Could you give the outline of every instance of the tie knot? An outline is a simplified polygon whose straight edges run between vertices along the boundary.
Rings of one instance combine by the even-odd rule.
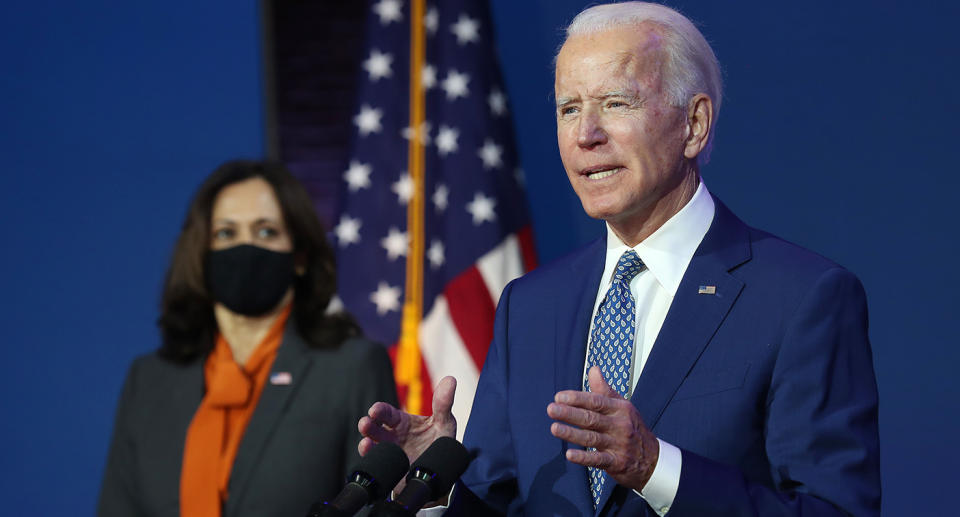
[[[628,250],[622,254],[615,269],[614,281],[621,281],[629,283],[645,266],[634,250]]]

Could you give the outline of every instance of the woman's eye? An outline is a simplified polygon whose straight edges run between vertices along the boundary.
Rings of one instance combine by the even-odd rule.
[[[268,227],[262,227],[257,230],[256,234],[258,238],[263,239],[268,239],[276,237],[280,234],[276,229]]]
[[[214,238],[218,240],[223,240],[232,238],[235,234],[234,230],[230,228],[223,228],[217,229],[214,233]]]

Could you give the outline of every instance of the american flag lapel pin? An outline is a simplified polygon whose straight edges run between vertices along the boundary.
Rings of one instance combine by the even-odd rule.
[[[716,293],[716,286],[712,285],[701,285],[698,290],[698,294],[702,294],[715,295]]]
[[[283,371],[281,372],[273,372],[270,376],[270,384],[275,385],[290,385],[292,382],[292,376],[290,372]]]

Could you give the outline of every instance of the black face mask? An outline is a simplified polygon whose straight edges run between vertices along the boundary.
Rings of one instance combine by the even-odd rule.
[[[244,244],[221,250],[209,251],[206,257],[206,283],[214,299],[236,313],[248,316],[260,316],[274,309],[294,280],[294,262],[293,253],[272,251],[257,246]]]

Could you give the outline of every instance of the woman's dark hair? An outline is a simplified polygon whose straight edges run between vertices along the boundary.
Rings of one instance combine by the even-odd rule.
[[[281,208],[287,229],[292,238],[294,255],[306,266],[304,274],[295,276],[292,315],[299,333],[311,347],[337,346],[348,337],[359,334],[359,329],[350,316],[344,313],[327,314],[326,309],[336,289],[335,256],[325,237],[323,228],[315,213],[311,198],[304,188],[282,164],[275,162],[236,160],[223,163],[203,183],[193,198],[175,247],[162,294],[161,313],[158,323],[162,335],[161,356],[179,362],[187,362],[212,350],[217,329],[213,308],[214,302],[206,285],[204,267],[211,237],[211,217],[214,200],[224,187],[253,178],[262,178],[271,185]]]

